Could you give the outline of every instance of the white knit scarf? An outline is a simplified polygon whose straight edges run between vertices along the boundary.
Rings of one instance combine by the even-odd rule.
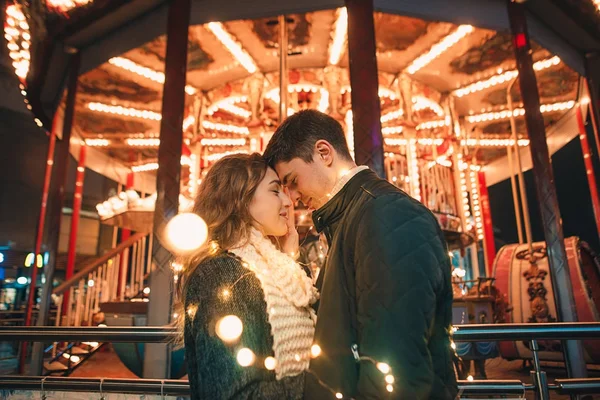
[[[278,380],[284,377],[297,375],[308,369],[313,341],[316,318],[313,309],[309,306],[317,301],[318,293],[311,280],[297,263],[290,257],[277,249],[269,239],[264,236],[256,229],[252,228],[249,243],[229,251],[243,260],[243,266],[253,272],[260,281],[264,294],[273,342],[274,357],[276,361],[275,373]]]

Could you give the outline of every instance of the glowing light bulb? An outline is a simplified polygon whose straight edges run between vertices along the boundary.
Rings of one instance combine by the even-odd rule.
[[[238,352],[236,357],[238,364],[242,366],[243,367],[247,367],[253,364],[255,360],[255,356],[251,349],[245,348],[241,348]]]
[[[311,356],[314,358],[318,357],[321,353],[321,349],[319,345],[317,344],[313,344],[311,348]]]
[[[233,315],[227,315],[219,320],[216,325],[216,333],[219,338],[225,342],[233,342],[239,339],[243,331],[243,324],[241,320],[237,316]]]
[[[377,369],[381,371],[381,372],[385,374],[389,374],[391,370],[390,366],[388,364],[381,362],[380,362],[376,364]]]
[[[274,370],[276,367],[277,363],[275,358],[273,357],[267,357],[264,362],[265,368],[268,370]]]
[[[206,224],[202,218],[196,214],[192,213],[182,213],[172,218],[168,223],[165,229],[165,234],[168,244],[176,251],[183,253],[192,251],[198,249],[206,242],[208,235],[208,229]]]

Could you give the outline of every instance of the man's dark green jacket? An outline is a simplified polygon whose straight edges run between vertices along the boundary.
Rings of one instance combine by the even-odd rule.
[[[452,310],[451,265],[445,240],[435,217],[426,207],[371,171],[364,170],[352,177],[345,187],[312,215],[317,230],[326,234],[330,246],[326,264],[317,281],[321,296],[319,304],[315,341],[321,348],[321,355],[312,360],[305,388],[305,400],[333,399],[338,392],[345,398],[368,399],[454,399],[457,391],[449,334]],[[375,366],[379,362],[389,364],[394,383],[391,394],[387,389],[386,375]]]

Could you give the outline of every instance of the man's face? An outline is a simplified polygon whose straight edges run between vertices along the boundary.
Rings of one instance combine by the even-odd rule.
[[[307,163],[299,158],[295,158],[288,162],[281,162],[276,165],[275,169],[283,185],[288,188],[292,200],[295,204],[299,201],[310,210],[318,209],[329,200],[329,194],[335,183],[329,176],[331,173],[323,161],[321,157],[315,154],[311,163]]]

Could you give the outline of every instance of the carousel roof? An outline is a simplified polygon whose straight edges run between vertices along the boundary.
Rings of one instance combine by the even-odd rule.
[[[300,9],[266,0],[257,3],[232,5],[230,1],[212,2],[193,2],[188,44],[186,138],[189,145],[204,139],[211,152],[223,154],[240,145],[241,139],[254,137],[275,130],[277,118],[279,59],[277,19],[268,15],[287,14],[289,35],[288,64],[292,109],[315,108],[330,112],[343,123],[349,108],[348,58],[338,2],[309,1]],[[507,25],[504,1],[478,1],[475,9],[435,0],[426,5],[397,5],[375,0],[378,11],[374,14],[384,135],[389,150],[403,141],[403,129],[415,130],[417,139],[434,140],[437,146],[453,131],[447,119],[454,110],[465,124],[464,140],[472,158],[484,165],[506,154],[503,148],[511,132],[507,109],[507,86],[517,75],[510,36],[504,29]],[[140,170],[156,161],[166,47],[164,3],[160,1],[144,1],[78,0],[83,6],[55,10],[47,15],[46,29],[59,39],[52,50],[46,46],[43,62],[34,65],[27,81],[29,90],[42,101],[36,106],[48,109],[61,98],[68,56],[60,47],[68,46],[82,49],[82,72],[77,99],[75,128],[79,136],[111,158]],[[553,126],[578,101],[582,54],[600,50],[600,13],[591,0],[530,0],[527,5],[534,16],[530,17],[534,58],[544,118],[548,127]],[[521,140],[526,136],[518,84],[509,92],[515,109],[517,131]],[[407,106],[401,102],[411,93],[413,120],[405,118]],[[65,6],[63,1],[54,0],[47,3]],[[494,29],[475,28],[468,23]],[[249,139],[243,146],[252,147]]]

